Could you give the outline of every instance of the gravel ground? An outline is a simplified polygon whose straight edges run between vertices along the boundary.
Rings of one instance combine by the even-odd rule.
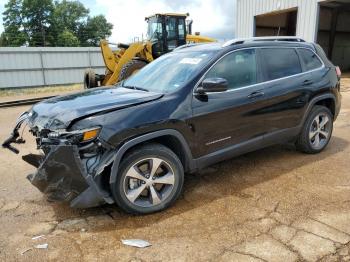
[[[0,261],[185,261],[282,261],[350,261],[350,79],[344,79],[343,107],[335,126],[332,140],[326,150],[319,155],[307,155],[296,152],[292,146],[276,146],[245,155],[216,165],[193,175],[187,175],[183,194],[173,207],[160,213],[144,216],[133,216],[122,213],[117,207],[107,206],[84,210],[74,210],[65,205],[47,202],[42,194],[26,180],[26,174],[33,172],[33,168],[21,161],[20,157],[6,150],[0,149],[1,160],[0,169],[1,178],[0,191]],[[0,109],[0,140],[3,141],[10,131],[18,115],[29,107]],[[143,249],[139,249],[122,245],[121,239],[137,238],[149,241],[153,246]],[[22,146],[21,155],[34,150],[33,142]],[[35,245],[48,243],[48,249],[35,249]],[[32,236],[45,235],[33,241]]]

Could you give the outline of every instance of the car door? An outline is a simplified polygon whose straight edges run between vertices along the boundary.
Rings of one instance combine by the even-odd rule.
[[[263,81],[262,87],[265,95],[264,108],[259,112],[265,115],[267,129],[266,140],[272,143],[279,142],[278,139],[284,140],[298,132],[298,126],[308,99],[308,89],[313,83],[312,73],[303,72],[303,68],[296,49],[292,48],[275,47],[273,48],[262,48],[258,50],[258,56],[261,61],[265,61],[261,65]]]
[[[265,116],[257,113],[264,105],[264,96],[259,83],[259,78],[256,53],[256,49],[244,49],[231,52],[227,54],[216,62],[202,78],[202,80],[210,78],[225,78],[228,82],[228,90],[224,92],[211,93],[207,93],[203,95],[198,95],[194,92],[192,104],[193,112],[193,117],[191,120],[191,124],[194,128],[196,136],[196,156],[203,156],[218,151],[227,149],[229,147],[241,144],[258,137],[266,132]]]

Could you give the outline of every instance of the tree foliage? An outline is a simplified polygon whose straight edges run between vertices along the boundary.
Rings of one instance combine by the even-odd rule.
[[[70,31],[66,29],[62,33],[58,34],[57,41],[57,46],[68,47],[74,47],[79,46],[79,42],[80,44],[78,37],[77,37]]]
[[[89,10],[80,2],[76,0],[72,1],[65,0],[52,2],[54,0],[8,0],[3,15],[4,27],[4,31],[0,39],[1,46],[20,46],[24,45],[35,46],[97,46],[102,38],[108,38],[111,34],[113,25],[107,21],[103,15],[92,17],[89,14]]]
[[[85,26],[82,27],[79,35],[81,36],[81,42],[82,46],[97,46],[99,43],[100,39],[104,39],[111,35],[111,32],[113,28],[112,24],[107,22],[106,18],[102,15],[99,15],[88,19],[85,25]]]
[[[5,4],[5,10],[3,13],[3,19],[4,31],[1,38],[2,40],[2,46],[21,46],[26,43],[27,37],[23,27],[22,8],[22,0],[9,0],[7,4]]]
[[[23,0],[22,9],[21,13],[23,22],[22,24],[27,34],[29,39],[28,39],[30,46],[43,46],[50,45],[52,39],[52,35],[50,31],[52,22],[52,15],[54,10],[54,6],[51,0]]]

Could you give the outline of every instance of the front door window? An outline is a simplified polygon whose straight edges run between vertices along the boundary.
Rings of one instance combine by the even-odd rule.
[[[257,68],[255,50],[253,49],[248,49],[234,52],[226,56],[219,61],[207,74],[206,78],[225,78],[228,82],[228,89],[234,89],[247,86],[252,85],[257,83]]]

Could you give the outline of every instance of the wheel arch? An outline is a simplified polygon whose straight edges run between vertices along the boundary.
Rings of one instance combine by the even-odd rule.
[[[194,163],[191,151],[189,146],[186,140],[180,132],[176,130],[172,129],[167,129],[145,134],[129,140],[123,144],[117,152],[112,165],[111,173],[109,183],[114,185],[118,172],[119,166],[123,158],[131,149],[141,145],[145,143],[149,143],[154,142],[161,144],[170,148],[179,158],[183,165],[185,171],[189,171],[194,169]]]
[[[334,95],[332,94],[322,94],[324,95],[319,95],[315,97],[310,101],[306,110],[303,117],[301,125],[302,123],[302,126],[305,122],[310,112],[315,105],[322,105],[326,107],[332,112],[333,116],[335,116],[335,111],[336,99]]]

